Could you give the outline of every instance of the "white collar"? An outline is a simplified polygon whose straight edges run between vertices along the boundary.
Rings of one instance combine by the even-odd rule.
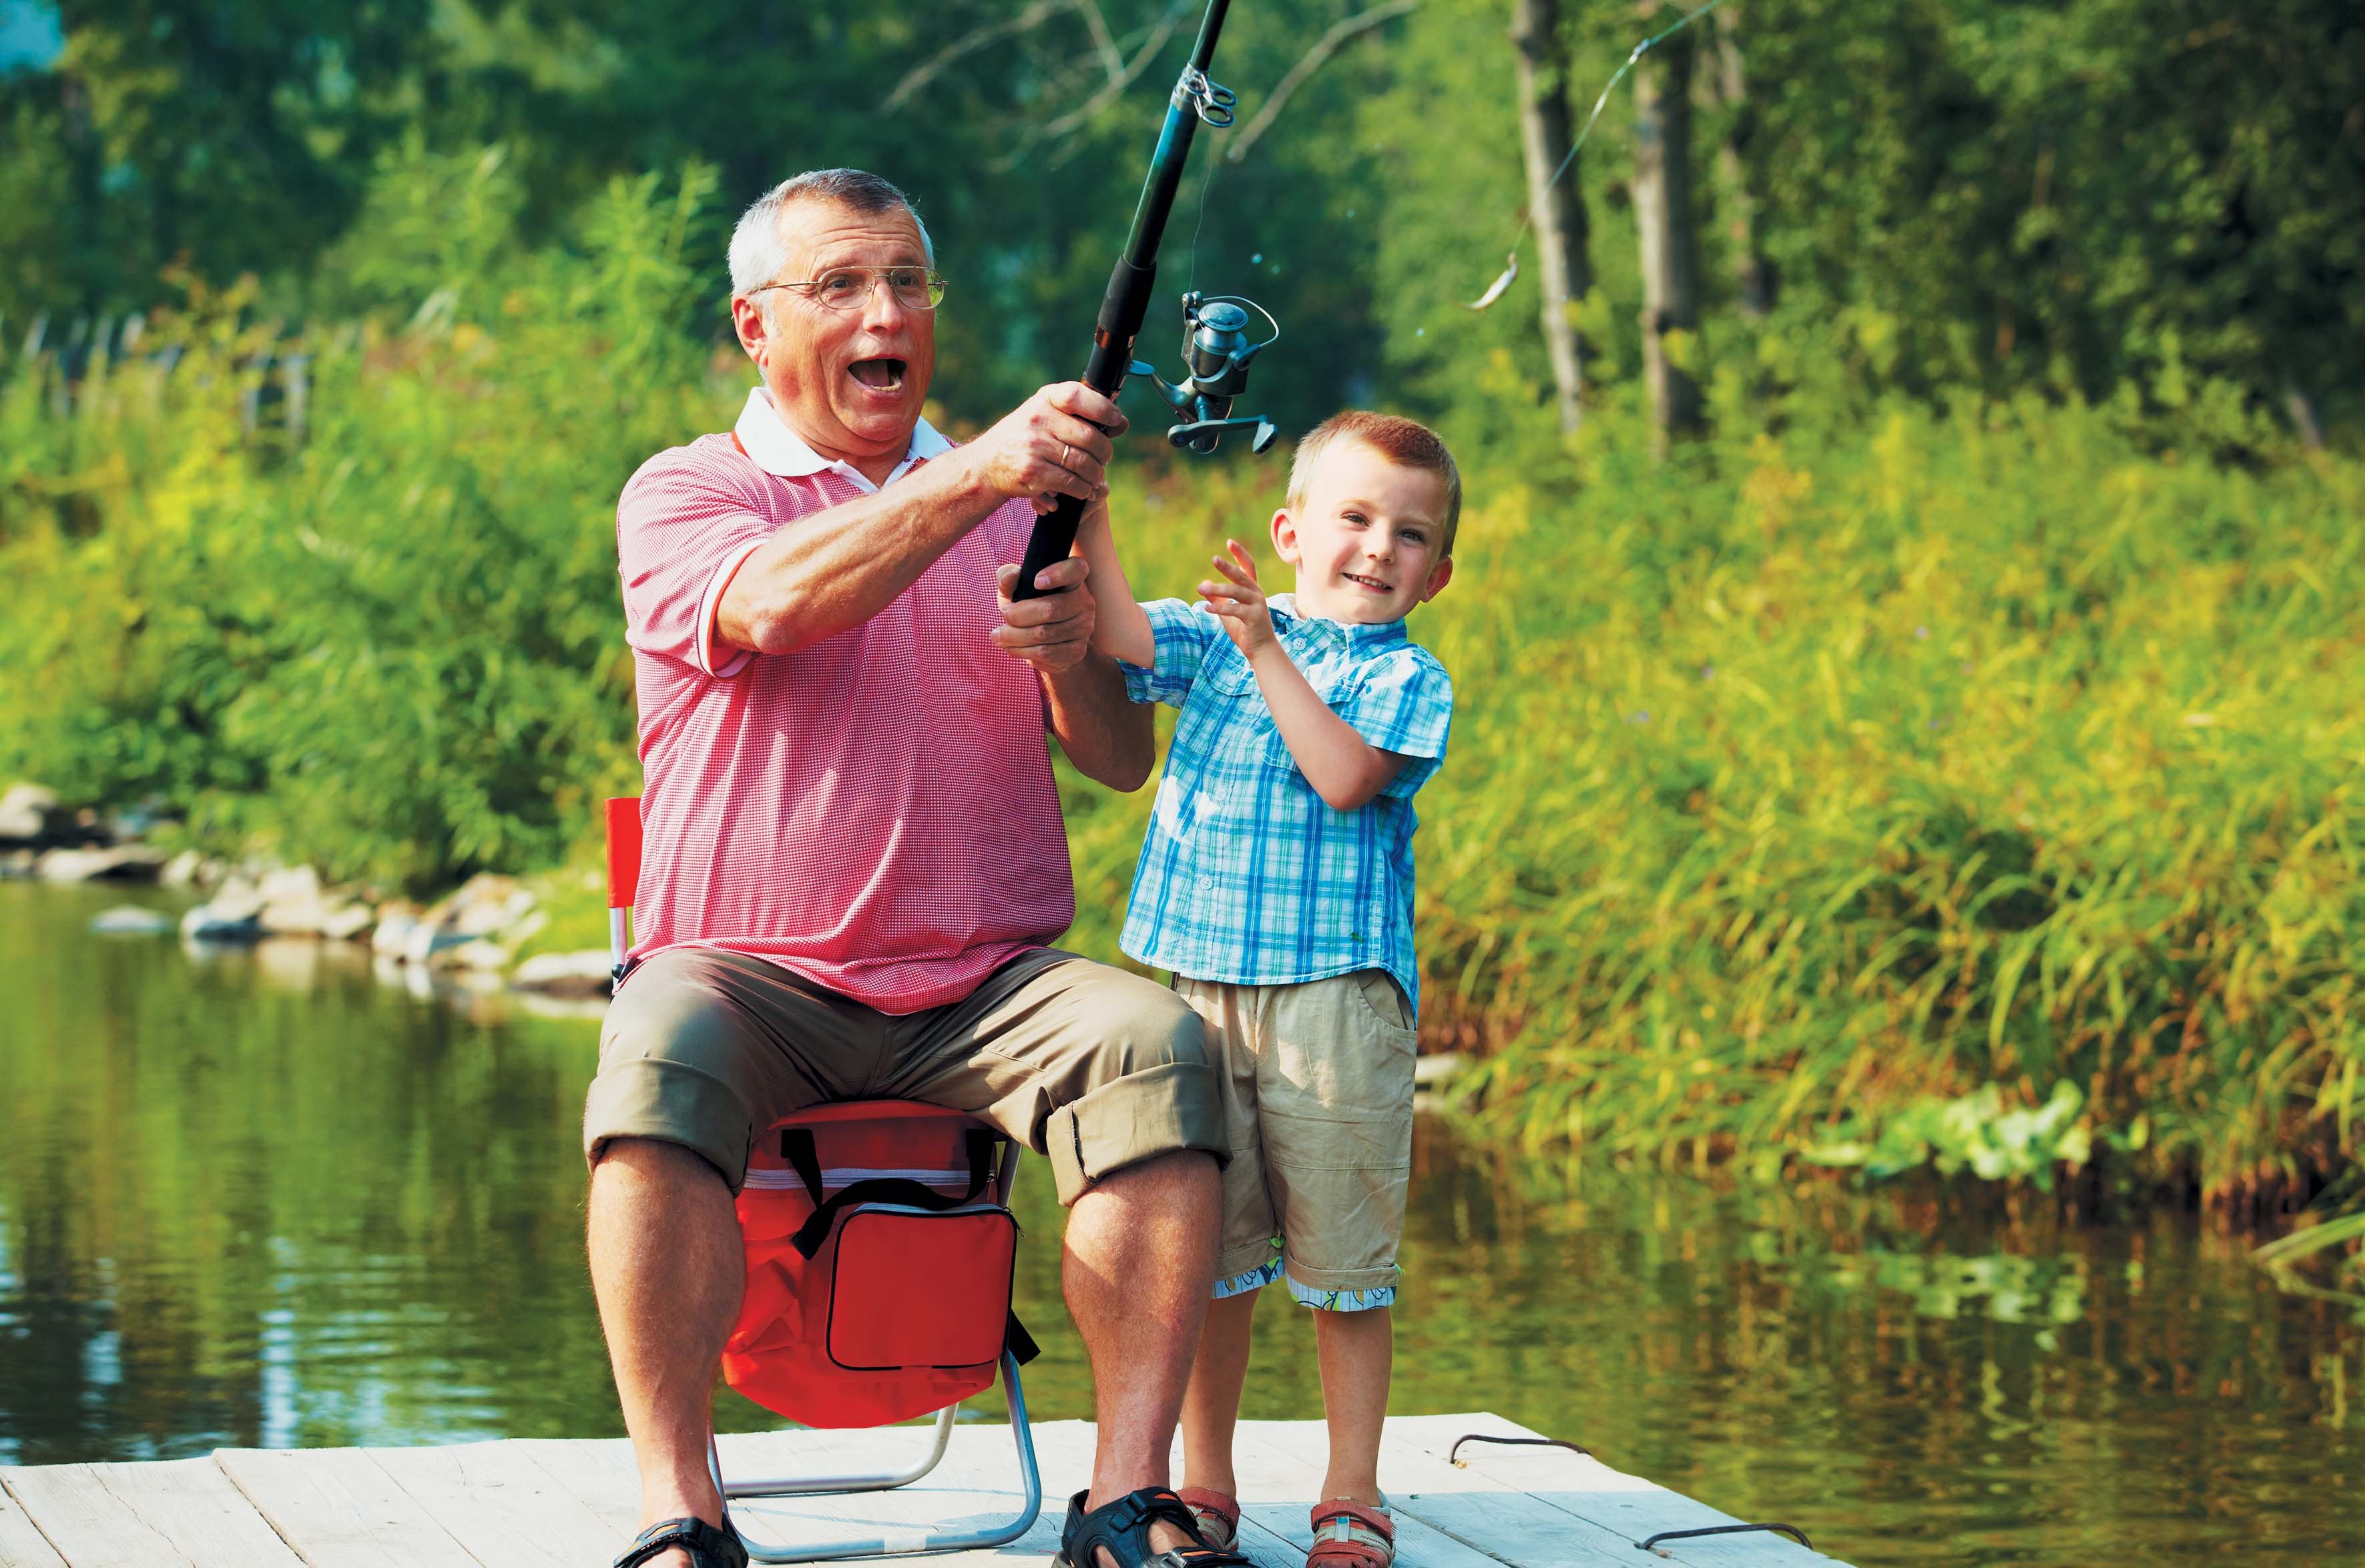
[[[822,457],[779,418],[768,388],[759,383],[753,388],[734,431],[750,460],[769,473],[787,478],[804,477],[825,471],[836,472],[868,493],[881,488],[848,464]],[[889,475],[885,483],[892,484],[917,465],[953,448],[954,444],[923,419],[917,421],[904,457]]]

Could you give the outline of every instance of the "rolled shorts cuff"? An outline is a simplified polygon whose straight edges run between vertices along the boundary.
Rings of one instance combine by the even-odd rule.
[[[1133,1164],[1186,1149],[1207,1151],[1222,1166],[1229,1158],[1213,1072],[1203,1062],[1169,1062],[1115,1078],[1050,1114],[1045,1126],[1045,1151],[1052,1166],[1059,1203],[1070,1206],[1097,1182]]]
[[[1270,1240],[1234,1248],[1219,1252],[1216,1269],[1216,1282],[1211,1299],[1223,1299],[1264,1287],[1282,1276],[1282,1240],[1277,1237]]]
[[[639,1137],[676,1144],[700,1155],[717,1170],[735,1195],[744,1184],[751,1135],[748,1110],[739,1093],[720,1080],[686,1063],[659,1058],[635,1058],[613,1063],[598,1073],[586,1096],[584,1150],[588,1165],[596,1165],[604,1144],[620,1137]]]
[[[1307,1266],[1293,1256],[1284,1260],[1284,1271],[1293,1287],[1317,1294],[1343,1291],[1369,1291],[1394,1287],[1401,1278],[1401,1270],[1394,1260],[1369,1268],[1347,1269],[1325,1269]]]
[[[1284,1273],[1283,1282],[1292,1299],[1303,1305],[1318,1310],[1339,1312],[1354,1312],[1394,1306],[1398,1292],[1394,1282],[1365,1289],[1315,1289]]]

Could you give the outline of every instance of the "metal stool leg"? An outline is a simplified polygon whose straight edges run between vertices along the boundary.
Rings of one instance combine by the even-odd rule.
[[[1041,1514],[1042,1489],[1016,1359],[1005,1350],[1001,1364],[1022,1484],[1022,1507],[1011,1519],[978,1529],[951,1533],[913,1527],[877,1536],[805,1548],[778,1544],[753,1536],[734,1518],[751,1559],[765,1563],[804,1563],[870,1557],[964,1551],[1003,1545],[1025,1534]],[[902,1474],[724,1482],[721,1475],[718,1449],[710,1437],[710,1467],[725,1499],[741,1497],[835,1494],[885,1490],[908,1484],[933,1471],[947,1450],[957,1405],[938,1414],[932,1450],[918,1467]]]

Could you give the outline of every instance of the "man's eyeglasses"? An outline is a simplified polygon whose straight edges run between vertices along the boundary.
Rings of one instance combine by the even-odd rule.
[[[901,306],[913,310],[934,310],[946,292],[943,275],[931,269],[905,266],[846,266],[830,269],[813,280],[775,282],[749,291],[750,297],[774,287],[804,290],[819,302],[835,309],[856,309],[867,304],[879,282],[884,282]]]

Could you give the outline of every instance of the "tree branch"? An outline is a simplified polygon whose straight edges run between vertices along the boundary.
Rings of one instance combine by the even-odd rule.
[[[1104,14],[1096,0],[1074,0],[1085,19],[1094,45],[1100,55],[1108,79],[1113,82],[1118,79],[1124,70],[1124,59],[1112,35]]]
[[[1006,173],[1019,165],[1042,141],[1061,140],[1082,126],[1115,99],[1140,75],[1171,37],[1189,6],[1192,0],[1174,0],[1149,30],[1143,44],[1129,62],[1078,107],[1047,123],[992,165],[996,173]]]
[[[959,60],[1002,39],[1033,28],[1057,11],[1073,8],[1077,0],[1034,0],[1022,11],[964,34],[906,74],[880,106],[880,113],[892,112],[904,106],[912,97]],[[1089,19],[1097,20],[1096,8]]]
[[[1364,32],[1417,8],[1421,0],[1388,0],[1384,4],[1334,24],[1285,74],[1251,119],[1230,142],[1226,153],[1227,162],[1240,162],[1283,110],[1295,92],[1344,44]]]

